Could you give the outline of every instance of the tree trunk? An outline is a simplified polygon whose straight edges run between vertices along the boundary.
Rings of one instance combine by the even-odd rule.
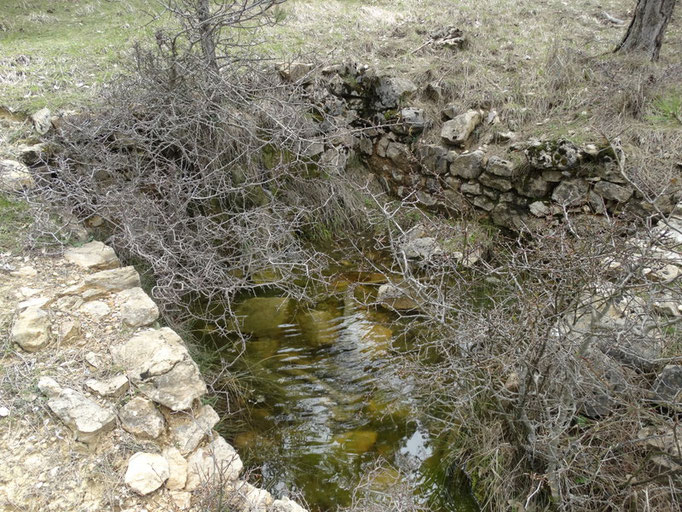
[[[658,59],[664,33],[668,23],[671,19],[676,0],[638,0],[633,18],[623,39],[616,49],[615,52],[643,52],[652,60]]]
[[[199,22],[199,32],[202,51],[207,67],[216,72],[218,71],[218,67],[215,44],[213,31],[214,27],[211,21],[211,17],[210,0],[199,0],[197,7],[197,18]]]

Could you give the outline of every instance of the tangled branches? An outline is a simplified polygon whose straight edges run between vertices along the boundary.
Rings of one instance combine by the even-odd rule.
[[[42,175],[43,200],[61,209],[70,208],[78,218],[105,226],[116,249],[134,260],[147,263],[156,281],[154,295],[180,318],[194,316],[229,317],[229,299],[239,292],[253,291],[265,286],[303,295],[305,286],[296,288],[295,281],[304,276],[309,284],[322,263],[321,256],[307,246],[306,240],[353,224],[353,210],[357,211],[355,194],[341,178],[343,155],[325,144],[309,114],[311,109],[297,89],[283,84],[270,72],[254,67],[233,67],[217,75],[209,72],[193,58],[168,66],[168,53],[159,47],[154,53],[137,48],[137,73],[114,88],[103,107],[94,114],[70,120],[55,138],[62,150]],[[200,311],[196,298],[205,306]]]
[[[680,262],[679,234],[662,225],[635,234],[631,222],[584,218],[533,233],[531,239],[518,239],[498,248],[487,263],[465,270],[452,267],[430,268],[428,281],[407,267],[404,285],[418,298],[427,328],[410,373],[427,376],[422,397],[431,404],[432,422],[450,435],[451,463],[471,473],[477,495],[489,510],[676,510],[679,504],[681,446],[661,450],[662,440],[675,437],[677,407],[660,395],[660,371],[667,365],[680,363],[679,313],[663,310],[662,304],[682,302],[678,273],[667,265]]]

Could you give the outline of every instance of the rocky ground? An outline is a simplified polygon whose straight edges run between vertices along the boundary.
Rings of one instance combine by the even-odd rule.
[[[201,404],[207,387],[180,337],[171,329],[160,326],[158,308],[140,287],[140,277],[133,267],[122,267],[112,249],[97,241],[79,247],[67,249],[62,257],[0,255],[0,331],[3,340],[0,359],[0,510],[138,511],[213,510],[230,503],[231,510],[258,511],[303,511],[302,507],[289,499],[274,500],[270,494],[240,479],[243,467],[238,453],[213,429],[220,419],[210,405]]]

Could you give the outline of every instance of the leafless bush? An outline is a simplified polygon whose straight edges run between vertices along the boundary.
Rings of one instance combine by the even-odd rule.
[[[666,364],[679,363],[679,317],[662,315],[658,305],[667,300],[676,305],[682,301],[679,278],[657,280],[651,269],[661,270],[670,261],[680,261],[679,247],[661,229],[641,221],[577,216],[565,218],[565,223],[513,238],[497,245],[487,263],[464,270],[453,263],[427,267],[427,272],[398,259],[396,264],[403,277],[402,287],[419,303],[420,311],[412,316],[415,336],[420,337],[414,357],[407,360],[411,375],[424,376],[422,397],[429,405],[432,428],[451,434],[450,461],[471,474],[476,495],[488,510],[675,510],[679,505],[680,466],[655,459],[660,452],[646,445],[645,428],[669,432],[675,426],[675,414],[660,406],[651,390],[658,371]],[[398,247],[403,233],[392,208],[384,207],[386,218],[393,226],[390,246]]]
[[[297,88],[282,84],[274,72],[257,63],[244,62],[216,71],[190,48],[169,47],[169,40],[161,35],[153,49],[136,48],[134,74],[113,87],[100,111],[66,122],[55,140],[63,149],[42,174],[43,203],[72,210],[77,218],[104,225],[112,243],[127,258],[147,263],[156,281],[153,293],[178,319],[195,317],[226,320],[231,315],[230,300],[236,293],[275,288],[303,296],[324,260],[306,241],[352,225],[359,206],[357,194],[349,187],[341,172],[344,155],[324,142],[311,113],[313,108]],[[304,276],[308,283],[297,287],[296,280]]]
[[[257,0],[229,1],[193,0],[157,0],[181,28],[170,37],[170,43],[173,54],[177,56],[181,52],[186,55],[200,55],[206,70],[215,73],[226,67],[246,57],[244,50],[258,44],[258,31],[263,27],[275,24],[280,16],[276,8],[286,0]]]

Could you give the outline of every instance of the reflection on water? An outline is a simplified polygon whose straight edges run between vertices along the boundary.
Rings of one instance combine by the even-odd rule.
[[[232,440],[249,466],[259,468],[264,484],[275,496],[301,490],[312,509],[332,510],[349,504],[352,489],[357,486],[360,476],[380,460],[401,468],[402,474],[390,468],[374,474],[372,487],[389,491],[399,477],[417,481],[422,501],[428,501],[435,511],[477,511],[468,493],[447,488],[438,446],[420,421],[419,406],[411,395],[411,383],[391,361],[391,352],[396,350],[395,335],[399,325],[389,313],[359,307],[353,298],[352,287],[342,296],[330,299],[313,309],[305,309],[290,299],[279,297],[260,297],[243,300],[237,308],[242,330],[252,335],[241,361],[256,383],[248,429],[234,434]],[[241,344],[221,339],[225,350],[241,351]]]

